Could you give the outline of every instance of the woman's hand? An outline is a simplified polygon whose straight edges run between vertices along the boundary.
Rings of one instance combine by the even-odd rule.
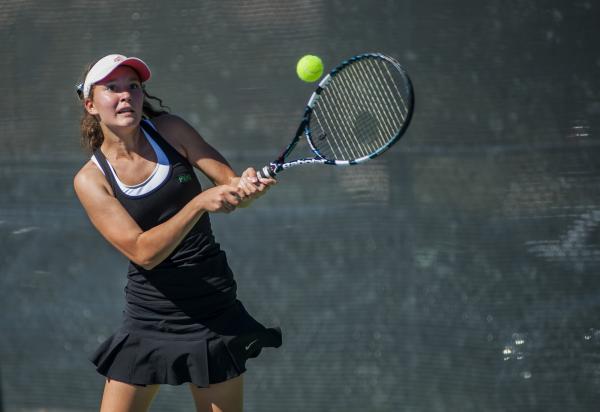
[[[232,179],[232,183],[242,190],[245,195],[244,198],[238,207],[247,207],[254,200],[265,194],[270,187],[278,182],[272,178],[262,178],[258,176],[256,170],[252,168],[248,168],[243,172],[241,177]]]
[[[233,185],[219,185],[204,191],[196,197],[201,208],[206,211],[214,213],[217,212],[230,213],[243,202],[246,197],[245,192],[240,188]]]

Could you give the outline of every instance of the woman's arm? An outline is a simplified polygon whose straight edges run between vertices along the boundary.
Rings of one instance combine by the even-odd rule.
[[[241,188],[246,196],[239,207],[247,207],[255,199],[264,194],[269,187],[276,183],[276,180],[269,178],[258,178],[255,170],[251,168],[246,169],[241,177],[237,175],[222,155],[202,138],[198,132],[184,120],[174,115],[163,115],[152,120],[160,133],[193,165],[203,173],[216,185],[227,184]]]
[[[206,175],[215,185],[230,184],[236,178],[236,174],[222,155],[202,138],[196,130],[184,120],[177,116],[168,114],[151,119],[161,135],[166,139],[183,155],[187,158],[190,163]]]
[[[194,198],[169,220],[146,231],[142,230],[139,226],[113,195],[110,187],[106,181],[104,176],[96,166],[90,162],[74,177],[74,187],[77,195],[88,215],[92,223],[107,240],[130,260],[148,270],[153,268],[169,256],[205,212],[229,212],[234,210],[244,196],[243,192],[237,187],[229,185],[221,185],[205,191]]]

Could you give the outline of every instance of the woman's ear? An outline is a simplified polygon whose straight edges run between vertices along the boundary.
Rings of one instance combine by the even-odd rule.
[[[84,102],[84,106],[88,113],[92,115],[96,115],[99,113],[98,112],[95,107],[92,99],[90,98],[86,98]]]

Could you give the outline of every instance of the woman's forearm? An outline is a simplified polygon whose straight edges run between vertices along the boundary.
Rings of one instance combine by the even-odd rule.
[[[134,254],[136,263],[146,269],[152,269],[171,254],[198,221],[205,212],[231,212],[238,206],[245,196],[242,190],[236,187],[227,185],[220,185],[201,192],[172,217],[165,222],[139,234],[135,241],[135,250],[140,252]]]
[[[171,218],[161,224],[141,233],[138,237],[136,243],[136,250],[140,250],[135,262],[147,270],[152,269],[169,256],[181,242],[206,211],[202,206],[197,196]]]

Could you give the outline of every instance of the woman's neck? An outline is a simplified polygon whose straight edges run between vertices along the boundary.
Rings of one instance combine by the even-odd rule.
[[[130,130],[114,130],[103,124],[100,124],[104,135],[104,139],[101,148],[103,153],[112,160],[116,160],[123,157],[131,159],[134,152],[139,154],[145,141],[143,138],[142,133],[141,126],[139,125]]]

